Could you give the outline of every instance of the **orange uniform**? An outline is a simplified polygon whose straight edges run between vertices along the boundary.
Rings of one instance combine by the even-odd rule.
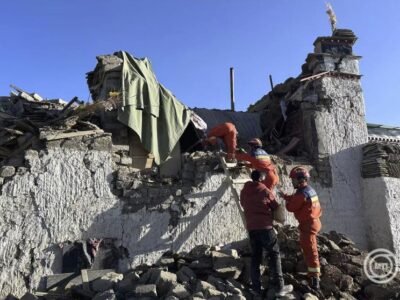
[[[207,136],[209,138],[214,137],[221,138],[224,142],[225,145],[227,149],[228,158],[231,159],[231,158],[235,158],[235,151],[237,144],[237,131],[235,125],[227,122],[214,127],[210,130]],[[208,142],[214,145],[216,144],[216,140],[208,140]]]
[[[318,197],[315,191],[304,182],[296,191],[293,195],[283,195],[283,197],[286,201],[286,207],[289,212],[293,212],[299,223],[300,239],[300,245],[302,249],[305,262],[306,262],[308,270],[308,275],[311,277],[318,277],[320,273],[320,266],[317,245],[317,240],[316,235],[321,229],[320,217],[322,212]]]
[[[275,186],[279,183],[279,178],[276,171],[275,165],[271,161],[270,156],[263,149],[259,148],[251,152],[251,155],[244,153],[236,152],[236,156],[237,160],[240,160],[250,162],[252,168],[266,173],[266,177],[264,181],[262,181],[269,190],[273,191]]]

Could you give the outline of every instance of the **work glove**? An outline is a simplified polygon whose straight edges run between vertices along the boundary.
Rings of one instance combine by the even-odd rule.
[[[243,148],[239,148],[235,150],[237,151],[235,152],[243,153],[247,153],[245,149]]]

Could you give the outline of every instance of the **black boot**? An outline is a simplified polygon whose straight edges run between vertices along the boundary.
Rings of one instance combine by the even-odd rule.
[[[310,287],[317,291],[321,290],[320,289],[320,279],[317,277],[310,277]]]

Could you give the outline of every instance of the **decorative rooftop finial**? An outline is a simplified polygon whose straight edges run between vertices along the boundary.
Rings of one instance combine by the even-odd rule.
[[[326,3],[326,7],[327,9],[326,13],[328,14],[330,21],[331,25],[332,33],[336,30],[336,25],[337,21],[336,16],[330,3]]]

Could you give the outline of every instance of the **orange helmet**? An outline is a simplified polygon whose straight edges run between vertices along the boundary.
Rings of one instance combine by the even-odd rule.
[[[304,167],[298,166],[292,169],[289,176],[293,179],[305,179],[310,178],[310,173],[309,175],[308,169],[307,171]]]
[[[262,143],[260,139],[258,138],[254,138],[248,141],[249,146],[250,145],[253,146],[262,147]]]

